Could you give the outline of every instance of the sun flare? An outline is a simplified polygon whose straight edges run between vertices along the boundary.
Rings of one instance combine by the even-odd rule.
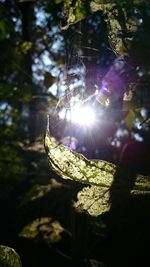
[[[70,111],[66,113],[64,109],[59,113],[59,117],[62,119],[66,118],[67,120],[73,122],[71,123],[77,124],[81,126],[85,126],[87,127],[93,125],[96,119],[96,115],[94,109],[92,107],[88,106],[84,106],[74,105],[76,106],[72,107],[71,111],[69,110]]]

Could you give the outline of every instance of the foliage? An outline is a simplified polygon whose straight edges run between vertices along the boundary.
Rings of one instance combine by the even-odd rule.
[[[24,165],[23,159],[21,158],[19,154],[16,150],[15,146],[11,146],[7,144],[5,146],[1,146],[0,151],[0,178],[1,176],[0,183],[0,199],[3,200],[9,199],[10,196],[15,189],[18,185],[22,181],[26,174],[26,169]]]
[[[91,0],[86,3],[84,7],[84,2],[77,0],[78,1],[64,1],[64,12],[66,16],[67,22],[66,28],[68,28],[70,24],[75,23],[84,18],[90,13],[101,11],[105,14],[105,20],[107,24],[108,34],[110,44],[113,50],[117,53],[121,55],[126,55],[130,54],[130,50],[133,45],[138,47],[139,41],[146,47],[146,52],[149,56],[149,42],[147,38],[146,38],[149,33],[149,25],[148,18],[149,14],[146,12],[149,8],[149,1],[133,1],[130,3],[127,1],[109,1],[105,3],[103,1]],[[83,8],[83,12],[81,8],[79,13],[78,8],[80,6],[80,2],[82,2]],[[146,16],[143,22],[142,19],[143,15]]]
[[[29,238],[27,239],[32,239],[37,242],[39,241],[42,242],[48,243],[48,244],[57,242],[61,239],[61,235],[64,230],[63,228],[58,221],[55,221],[51,219],[53,218],[43,217],[35,220],[29,224],[24,227],[19,234],[20,237]]]
[[[5,242],[13,242],[21,228],[20,236],[49,245],[63,239],[64,225],[69,225],[71,200],[73,196],[69,184],[79,186],[75,207],[92,215],[99,225],[98,215],[104,214],[109,216],[115,196],[119,194],[117,201],[123,198],[124,192],[138,201],[143,194],[149,196],[149,177],[133,174],[126,169],[119,168],[117,164],[124,151],[124,147],[129,144],[129,150],[136,161],[137,155],[131,148],[127,137],[114,137],[118,129],[125,129],[125,134],[134,135],[134,131],[142,136],[143,140],[140,144],[146,143],[149,138],[149,127],[146,122],[139,131],[135,126],[135,119],[141,122],[149,116],[149,111],[141,116],[141,106],[149,110],[150,41],[148,37],[150,32],[150,8],[149,1],[140,0],[126,1],[78,0],[28,1],[2,0],[0,6],[0,49],[1,53],[0,68],[0,129],[0,203],[2,208],[1,215],[0,234]],[[68,112],[72,98],[78,96],[82,100],[87,100],[103,114],[98,117],[97,123],[90,132],[80,129],[80,135],[75,125],[70,125],[70,121],[58,120],[60,110],[64,108]],[[77,140],[77,150],[91,158],[95,156],[101,160],[88,160],[83,156],[57,143],[51,136],[46,135],[45,143],[50,165],[55,172],[49,172],[43,148],[43,134],[46,122],[46,114],[54,112],[52,134],[61,141],[66,139],[69,146],[69,140]],[[55,173],[64,179],[75,181],[75,183],[65,183],[61,191],[59,182],[53,182],[53,177],[58,178]],[[100,90],[103,82],[107,82],[106,93],[95,97],[95,89]],[[82,231],[82,223],[78,223],[77,238]],[[146,157],[140,156],[137,162],[148,161]],[[74,243],[76,237],[73,228],[71,237]],[[131,167],[138,166],[140,171],[140,165],[131,161]],[[74,245],[77,249],[81,243],[79,239]],[[89,141],[92,135],[94,144],[94,149]],[[109,147],[112,152],[110,156],[105,149]],[[94,259],[90,266],[99,265]],[[57,187],[60,194],[51,189]],[[76,216],[86,216],[85,212]],[[92,236],[93,243],[98,241]],[[34,263],[24,264],[38,266]],[[112,145],[117,138],[116,145]],[[114,266],[121,266],[115,262]],[[149,146],[146,147],[149,155]],[[35,138],[40,137],[40,142]],[[100,247],[96,243],[96,249]],[[50,248],[48,252],[51,258]],[[33,146],[28,145],[34,142]],[[25,248],[20,246],[20,250]],[[23,254],[27,251],[26,247]],[[75,210],[71,205],[71,209]]]
[[[87,211],[90,215],[95,216],[97,216],[109,211],[111,206],[110,200],[109,187],[105,187],[93,186],[94,185],[83,188],[77,195],[77,202],[75,203],[75,207],[82,211]]]
[[[25,195],[24,197],[23,195],[23,199],[21,203],[20,202],[20,207],[32,202],[37,201],[39,199],[40,199],[45,196],[54,188],[59,188],[61,187],[60,183],[59,183],[54,179],[52,177],[49,183],[50,184],[40,185],[42,184],[37,184],[37,183],[33,185]]]
[[[86,9],[87,3],[83,2],[85,1],[80,0],[76,1],[74,5],[72,0],[70,1],[65,1],[64,6],[64,12],[67,18],[67,23],[68,25],[62,29],[66,29],[69,25],[76,23],[81,20],[85,18],[87,14],[86,13]]]
[[[74,181],[77,181],[86,185],[90,185],[87,187],[82,189],[78,194],[78,200],[75,206],[82,210],[86,210],[90,215],[97,216],[109,210],[110,206],[111,206],[110,193],[109,193],[117,172],[117,167],[113,164],[100,160],[88,160],[80,154],[76,153],[72,151],[68,148],[61,145],[57,145],[53,138],[52,139],[48,132],[45,137],[45,147],[50,165],[63,179],[70,179]],[[130,194],[145,194],[150,193],[150,178],[141,175],[137,175],[132,189]],[[117,191],[122,188],[123,186],[125,190],[129,187],[128,180],[124,177],[128,175],[125,170],[121,169],[120,179],[115,186]]]
[[[7,267],[20,267],[22,266],[19,255],[17,253],[14,249],[10,248],[11,247],[3,246],[1,244],[0,249],[0,266]]]

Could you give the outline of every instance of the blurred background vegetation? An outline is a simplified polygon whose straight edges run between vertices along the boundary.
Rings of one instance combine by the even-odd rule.
[[[129,202],[125,209],[102,215],[96,218],[75,210],[73,202],[81,185],[76,185],[72,182],[62,181],[49,167],[43,143],[46,126],[46,115],[50,114],[51,121],[50,125],[52,135],[61,143],[84,155],[89,159],[93,158],[105,160],[112,162],[146,175],[150,173],[149,155],[150,143],[150,129],[149,125],[150,109],[150,1],[135,0],[129,1],[112,1],[90,0],[50,0],[27,1],[21,0],[0,0],[0,145],[0,244],[12,247],[19,253],[24,267],[69,266],[87,266],[92,267],[107,266],[144,266],[148,258],[148,248],[150,235],[149,228],[150,219],[149,210],[149,196]],[[87,103],[96,110],[96,123],[89,127],[83,127],[70,121],[69,116],[72,103],[76,102]]]

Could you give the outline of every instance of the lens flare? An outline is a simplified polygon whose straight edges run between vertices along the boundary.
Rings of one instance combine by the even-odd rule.
[[[77,124],[81,126],[85,126],[88,127],[92,125],[93,125],[96,120],[96,115],[94,109],[90,106],[85,106],[75,105],[72,109],[66,112],[65,109],[61,110],[60,114],[59,112],[59,116],[61,119],[65,119],[65,118],[69,121],[70,121],[75,124]]]
[[[89,106],[86,106],[82,107],[76,107],[72,110],[71,119],[72,122],[77,124],[81,126],[89,126],[93,125],[93,122],[94,124],[96,118],[94,110]]]

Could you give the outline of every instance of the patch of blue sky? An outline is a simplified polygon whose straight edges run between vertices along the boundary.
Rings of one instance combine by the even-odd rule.
[[[75,66],[69,69],[68,72],[69,75],[76,74],[78,73],[83,75],[84,73],[85,75],[85,67],[82,65],[75,65]]]
[[[116,133],[116,137],[118,138],[122,138],[126,136],[128,136],[129,133],[127,129],[123,129],[119,128],[118,129]]]
[[[51,86],[50,87],[48,90],[48,92],[52,93],[55,97],[56,95],[57,97],[58,85],[59,84],[55,83]]]
[[[60,69],[56,66],[54,66],[51,70],[51,72],[52,76],[57,77],[60,75]]]
[[[8,126],[12,125],[12,118],[10,112],[11,114],[12,109],[11,105],[10,105],[6,102],[1,102],[0,105],[0,112],[1,110],[0,115],[0,121],[2,118],[3,122],[5,120],[6,125]]]
[[[51,47],[51,51],[54,53],[59,53],[57,52],[63,49],[64,51],[64,42],[63,37],[59,35],[60,36],[58,36],[55,38]]]
[[[20,32],[22,28],[22,23],[20,18],[17,18],[18,19],[15,18],[13,19],[16,19],[15,24],[15,30],[16,32]]]
[[[42,27],[46,27],[47,25],[47,20],[50,16],[50,14],[46,13],[43,9],[42,7],[36,7],[34,8],[36,20],[36,26]]]
[[[148,114],[148,110],[146,108],[142,108],[140,113],[141,113],[142,116],[145,120],[147,118]]]
[[[139,133],[134,133],[133,136],[135,140],[139,142],[143,142],[144,139],[143,138]]]
[[[141,120],[140,122],[139,118],[136,118],[134,122],[135,129],[136,127],[138,130],[142,129]]]
[[[7,102],[3,102],[1,103],[0,104],[0,110],[4,111],[8,106],[9,106]]]
[[[45,66],[51,66],[52,65],[52,61],[50,57],[50,53],[49,55],[48,51],[44,51],[44,52],[41,57],[43,62]]]

